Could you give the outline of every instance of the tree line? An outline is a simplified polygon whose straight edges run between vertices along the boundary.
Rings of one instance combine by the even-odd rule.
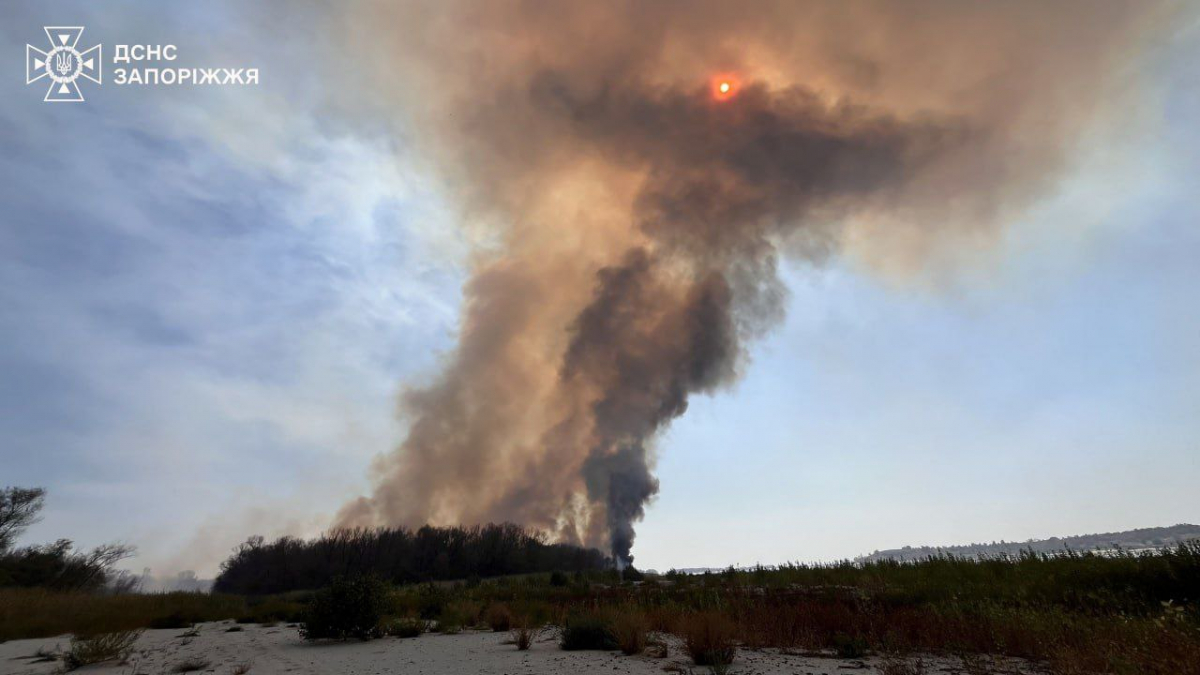
[[[119,544],[106,544],[89,551],[77,551],[70,540],[62,539],[50,544],[16,547],[16,540],[29,526],[37,522],[45,502],[45,489],[39,488],[6,487],[0,490],[0,587],[38,587],[59,590],[81,590],[88,591],[119,586],[122,577],[113,573],[113,565],[133,554],[134,548]]]
[[[356,529],[333,530],[309,541],[286,536],[269,543],[257,535],[240,544],[221,566],[213,591],[256,595],[325,587],[340,576],[371,575],[396,584],[528,573],[608,569],[613,563],[599,550],[564,544],[548,544],[543,534],[509,523],[467,527],[443,527]]]

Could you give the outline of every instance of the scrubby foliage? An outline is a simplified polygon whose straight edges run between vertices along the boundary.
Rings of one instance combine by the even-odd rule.
[[[424,632],[425,628],[423,621],[410,618],[404,618],[400,619],[385,619],[381,621],[380,626],[382,635],[387,637],[410,638],[417,637]]]
[[[110,661],[124,661],[132,651],[134,645],[142,632],[137,630],[130,630],[83,637],[77,636],[72,638],[69,649],[63,656],[63,670],[73,670],[88,665]]]
[[[685,649],[696,665],[707,666],[726,666],[733,662],[737,652],[737,628],[729,616],[714,611],[708,611],[687,616],[682,623],[683,640]]]
[[[619,646],[615,629],[615,615],[611,610],[582,609],[569,613],[561,628],[560,645],[563,650],[616,650]]]
[[[557,626],[563,648],[636,650],[644,643],[659,642],[656,632],[681,636],[691,657],[717,669],[736,650],[774,648],[846,657],[887,655],[893,672],[903,673],[915,656],[932,653],[961,660],[967,673],[994,655],[1027,659],[1035,669],[1056,675],[1086,673],[1145,673],[1151,675],[1200,675],[1200,544],[1191,543],[1170,550],[1136,553],[1040,555],[973,560],[938,557],[910,563],[791,565],[697,575],[670,573],[634,582],[611,569],[554,575],[543,573],[395,586],[382,585],[381,622],[357,621],[361,631],[404,635],[397,627],[441,624],[442,629],[479,624],[501,631],[507,618],[516,645],[529,644],[539,626]],[[282,617],[320,603],[326,592],[249,597],[189,594],[118,596],[0,588],[0,639],[125,630],[156,620],[182,622],[260,615]]]
[[[371,574],[394,584],[569,570],[599,570],[609,566],[609,560],[597,550],[562,544],[548,544],[541,534],[512,524],[490,525],[475,527],[423,527],[414,531],[406,528],[337,530],[308,541],[285,536],[269,544],[260,537],[253,537],[239,547],[223,565],[214,586],[214,591],[245,594],[268,594],[328,586],[337,575]]]
[[[325,639],[347,639],[352,637],[364,640],[379,636],[381,620],[388,608],[388,586],[376,578],[367,575],[336,579],[331,586],[316,593],[312,598],[309,609],[300,628],[300,635],[306,640]]]
[[[513,620],[512,613],[506,605],[499,603],[494,603],[488,609],[486,613],[486,622],[493,632],[504,632],[508,631],[512,628]]]
[[[632,609],[626,609],[618,612],[613,625],[613,631],[620,649],[625,655],[632,655],[642,653],[647,648],[649,627],[647,619],[642,612]]]
[[[38,521],[40,511],[44,505],[45,490],[38,488],[6,487],[0,490],[0,587],[47,588],[58,590],[98,590],[114,578],[112,573],[113,565],[133,554],[133,547],[116,544],[103,545],[89,552],[75,551],[70,540],[63,539],[51,544],[13,548],[16,538],[30,525]]]
[[[40,488],[7,487],[0,490],[0,552],[10,549],[20,534],[29,526],[37,522],[40,511],[44,504],[45,489]]]

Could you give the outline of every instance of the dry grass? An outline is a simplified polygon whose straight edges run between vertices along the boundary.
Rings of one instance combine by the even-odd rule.
[[[425,627],[424,622],[418,619],[410,618],[404,618],[396,619],[386,619],[380,622],[379,632],[383,635],[388,637],[409,638],[417,637],[424,631]]]
[[[713,611],[692,614],[682,621],[684,647],[696,665],[721,667],[730,665],[736,656],[737,648],[736,638],[737,630],[736,626],[726,615]]]
[[[504,632],[508,631],[512,628],[513,620],[512,613],[506,605],[497,603],[490,605],[486,612],[486,622],[493,632]]]
[[[116,632],[99,634],[84,638],[77,637],[72,639],[69,649],[63,656],[63,670],[73,670],[88,665],[109,661],[123,662],[130,654],[142,631],[138,630]]]
[[[81,592],[58,592],[41,589],[9,589],[0,589],[0,640],[47,637],[69,633],[87,635],[125,631],[149,627],[170,617],[174,619],[171,627],[184,628],[198,622],[229,619],[246,612],[245,600],[235,596],[180,593],[134,595],[99,595]]]
[[[512,639],[518,650],[524,651],[530,648],[535,637],[540,630],[534,627],[529,623],[521,620],[511,631]]]
[[[613,632],[620,650],[626,655],[632,655],[641,653],[646,649],[648,640],[648,623],[646,617],[635,608],[623,608],[617,615],[613,624]]]

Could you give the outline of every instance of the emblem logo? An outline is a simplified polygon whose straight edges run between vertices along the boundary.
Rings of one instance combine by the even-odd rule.
[[[44,30],[51,46],[48,52],[27,44],[26,65],[27,85],[49,77],[49,87],[44,102],[83,102],[84,98],[76,80],[82,77],[98,84],[102,84],[102,45],[97,45],[80,53],[78,43],[84,30],[82,26],[74,27],[46,26]]]

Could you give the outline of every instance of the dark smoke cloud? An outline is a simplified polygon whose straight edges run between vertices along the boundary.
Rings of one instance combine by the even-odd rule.
[[[403,396],[411,432],[398,451],[376,463],[374,493],[343,508],[340,525],[445,523],[511,520],[546,529],[561,539],[606,545],[622,565],[631,561],[634,526],[657,491],[653,446],[658,431],[687,410],[689,396],[733,383],[745,360],[748,341],[780,320],[785,293],[775,272],[780,254],[820,261],[849,239],[905,259],[968,232],[987,232],[1044,187],[1061,162],[1072,130],[1103,97],[1106,70],[1148,23],[1146,5],[904,3],[836,4],[655,3],[499,3],[370,9],[350,24],[372,36],[360,62],[381,65],[371,82],[384,100],[403,102],[422,147],[462,205],[465,227],[486,236],[469,283],[459,347],[438,381]],[[713,96],[709,81],[718,72],[732,72],[739,90],[726,101]]]

